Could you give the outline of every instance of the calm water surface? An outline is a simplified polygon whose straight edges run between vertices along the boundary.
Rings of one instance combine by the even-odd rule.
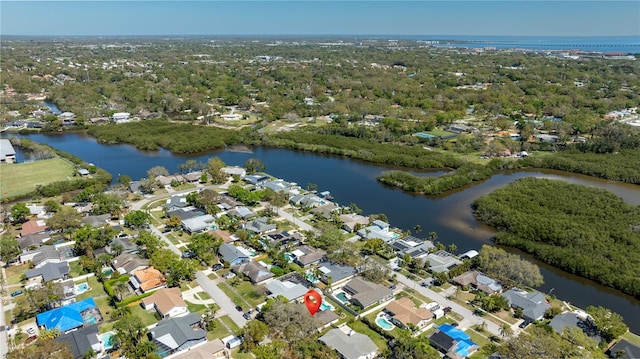
[[[438,233],[438,240],[447,245],[453,243],[457,245],[459,253],[472,249],[479,249],[482,244],[490,243],[494,230],[474,220],[469,204],[475,199],[517,179],[530,176],[562,180],[578,184],[595,186],[609,190],[630,203],[640,205],[640,186],[608,181],[586,176],[557,171],[529,171],[507,172],[495,175],[486,181],[459,189],[440,196],[426,196],[409,194],[383,185],[375,180],[378,175],[390,167],[377,166],[347,159],[279,149],[258,148],[252,153],[217,151],[193,156],[172,154],[165,150],[152,152],[140,151],[129,145],[103,145],[84,133],[69,133],[60,135],[27,135],[30,140],[47,144],[77,156],[110,172],[115,177],[123,173],[134,179],[145,177],[148,169],[155,166],[164,166],[171,172],[178,172],[178,165],[189,159],[205,162],[211,157],[218,156],[229,165],[242,165],[250,158],[257,158],[265,163],[270,174],[297,183],[303,187],[310,183],[318,184],[318,190],[329,190],[338,202],[344,205],[355,203],[367,214],[382,213],[387,215],[392,225],[402,229],[412,229],[419,223],[424,231],[418,235],[426,236],[431,230]],[[546,282],[539,290],[553,293],[559,298],[583,308],[589,305],[601,305],[611,308],[624,316],[625,321],[634,332],[640,333],[640,303],[638,299],[548,266],[524,255],[528,259],[539,265]],[[438,175],[443,172],[423,172],[419,175]]]

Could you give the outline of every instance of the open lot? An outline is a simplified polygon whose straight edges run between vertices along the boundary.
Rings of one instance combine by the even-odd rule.
[[[10,197],[28,193],[34,190],[37,185],[43,185],[59,181],[65,181],[74,174],[74,168],[72,164],[61,158],[53,158],[26,163],[8,164],[1,164],[0,167],[0,191],[1,197]]]

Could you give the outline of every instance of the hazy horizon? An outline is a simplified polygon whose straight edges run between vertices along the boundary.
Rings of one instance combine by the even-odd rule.
[[[103,36],[238,36],[342,36],[346,37],[363,36],[494,36],[585,37],[640,36],[640,1],[453,1],[182,1],[0,1],[0,35],[5,36],[80,36],[84,37]]]

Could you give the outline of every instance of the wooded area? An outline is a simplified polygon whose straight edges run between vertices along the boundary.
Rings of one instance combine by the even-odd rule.
[[[640,297],[640,216],[640,206],[630,205],[612,193],[605,190],[547,179],[523,178],[476,200],[472,205],[477,219],[499,230],[495,239],[496,244],[516,247],[534,255],[538,259],[564,270],[620,290],[636,297]]]

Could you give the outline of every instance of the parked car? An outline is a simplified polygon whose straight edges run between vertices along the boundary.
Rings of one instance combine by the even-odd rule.
[[[235,308],[237,311],[242,312],[243,310],[243,308],[241,306],[237,305],[236,304]]]
[[[446,307],[444,308],[443,309],[444,313],[448,313],[451,312],[452,308],[450,307]]]
[[[195,257],[195,254],[193,252],[189,251],[185,251],[182,253],[182,257],[185,258],[191,258]]]
[[[245,313],[244,312],[243,316],[246,320],[250,320],[251,318],[251,313],[249,312]]]
[[[23,290],[19,290],[15,291],[11,293],[11,297],[15,297],[20,295],[23,294]]]
[[[213,270],[216,271],[224,268],[224,265],[219,263],[218,264],[214,264],[212,267]]]
[[[396,289],[396,285],[394,284],[390,286],[389,289],[391,290],[395,290]]]

